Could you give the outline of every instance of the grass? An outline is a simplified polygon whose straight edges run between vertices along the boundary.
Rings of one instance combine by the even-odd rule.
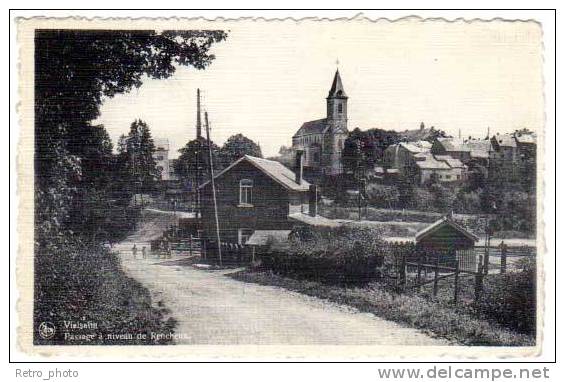
[[[54,324],[56,331],[54,337],[45,340],[35,332],[34,343],[40,345],[123,345],[139,345],[166,344],[171,341],[155,339],[152,334],[173,334],[177,321],[168,316],[169,311],[160,304],[155,304],[148,290],[138,282],[125,274],[116,254],[99,245],[94,245],[87,248],[75,245],[78,243],[68,243],[60,247],[59,251],[40,252],[36,253],[34,320],[37,329],[42,321]],[[70,322],[95,326],[96,327],[70,328],[66,325]]]
[[[465,310],[439,302],[429,300],[424,297],[412,294],[398,294],[386,290],[379,284],[373,283],[363,287],[348,288],[311,281],[279,276],[269,271],[259,270],[248,270],[230,275],[237,280],[267,285],[273,285],[297,292],[353,307],[362,312],[368,312],[388,320],[419,329],[436,338],[443,338],[455,344],[478,346],[535,346],[535,338],[508,330],[493,322],[475,317]]]

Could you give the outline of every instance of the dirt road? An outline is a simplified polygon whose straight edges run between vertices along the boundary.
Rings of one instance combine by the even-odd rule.
[[[129,251],[130,243],[119,246],[125,271],[146,286],[151,291],[154,302],[164,304],[178,322],[176,333],[180,338],[174,342],[188,344],[281,344],[304,345],[320,344],[337,345],[364,345],[371,344],[394,345],[445,345],[442,341],[431,338],[416,330],[402,327],[394,323],[329,302],[279,288],[239,282],[224,275],[225,271],[212,271],[196,269],[188,265],[182,265],[183,259],[177,256],[167,260],[151,259],[134,259]]]

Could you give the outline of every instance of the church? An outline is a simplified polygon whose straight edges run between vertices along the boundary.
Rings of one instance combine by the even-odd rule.
[[[303,164],[305,173],[313,175],[324,175],[333,176],[341,174],[343,171],[341,160],[341,155],[345,141],[348,135],[347,122],[347,104],[348,98],[345,92],[340,75],[337,69],[329,93],[326,99],[327,105],[327,113],[326,118],[311,121],[303,123],[293,137],[292,147],[294,151],[303,150]]]

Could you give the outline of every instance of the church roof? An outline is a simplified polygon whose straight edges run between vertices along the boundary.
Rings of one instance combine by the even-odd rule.
[[[336,70],[331,88],[328,95],[328,98],[334,97],[341,98],[347,98],[347,96],[344,90],[343,86],[339,72],[339,70]]]
[[[294,137],[305,135],[314,134],[322,134],[327,126],[327,122],[326,118],[322,118],[324,119],[315,120],[303,123],[299,130],[295,133]]]

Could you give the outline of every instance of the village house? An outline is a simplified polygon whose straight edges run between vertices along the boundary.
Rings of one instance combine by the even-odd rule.
[[[432,146],[432,153],[438,155],[448,155],[461,161],[465,163],[469,162],[471,158],[471,149],[465,143],[462,139],[454,138],[436,138]]]
[[[445,183],[461,182],[465,180],[466,174],[466,167],[460,160],[447,155],[435,155],[430,152],[425,152],[414,155],[415,165],[417,167],[416,176],[417,174],[419,184],[424,184],[433,180]]]
[[[266,241],[269,236],[282,237],[288,234],[297,221],[288,217],[295,215],[308,215],[316,216],[317,198],[316,186],[310,184],[302,178],[302,154],[299,150],[296,160],[298,169],[295,173],[280,163],[275,161],[245,155],[214,176],[215,183],[220,241],[224,243],[243,245],[252,239],[250,243],[257,245]],[[200,186],[202,215],[202,227],[204,234],[204,239],[210,242],[216,241],[216,223],[211,182],[209,181]]]
[[[395,170],[404,175],[408,172],[408,170],[414,168],[414,156],[421,153],[429,152],[431,148],[431,144],[426,141],[417,141],[415,142],[403,142],[391,145],[386,148],[383,154],[383,160],[384,166],[388,171]]]
[[[443,183],[447,183],[460,182],[464,180],[466,175],[466,167],[459,159],[446,155],[436,155],[432,154],[431,149],[432,145],[426,141],[420,141],[416,142],[402,142],[388,147],[384,153],[384,160],[385,174],[392,175],[398,175],[415,179],[416,183],[423,184],[432,180],[436,180]]]
[[[156,167],[160,174],[160,180],[166,181],[170,179],[171,172],[171,168],[169,160],[169,143],[168,139],[164,138],[155,138],[154,140],[155,150],[153,156],[156,163]]]
[[[536,137],[533,133],[527,132],[516,132],[508,134],[500,134],[494,135],[491,139],[493,149],[492,158],[493,166],[496,172],[496,176],[505,181],[516,182],[520,182],[533,187],[535,186],[536,164]]]
[[[489,159],[493,151],[490,140],[487,139],[483,140],[470,139],[464,140],[457,138],[435,138],[431,151],[435,155],[447,155],[460,160],[464,164],[468,165],[471,161],[484,166],[488,166]]]
[[[330,90],[326,99],[327,112],[326,118],[305,122],[292,137],[292,147],[294,151],[300,150],[304,152],[304,164],[305,170],[309,176],[315,177],[319,175],[328,175],[332,176],[341,174],[343,170],[341,162],[341,156],[345,141],[348,136],[348,131],[347,124],[348,120],[347,113],[347,105],[348,99],[343,86],[339,71],[336,71]]]

